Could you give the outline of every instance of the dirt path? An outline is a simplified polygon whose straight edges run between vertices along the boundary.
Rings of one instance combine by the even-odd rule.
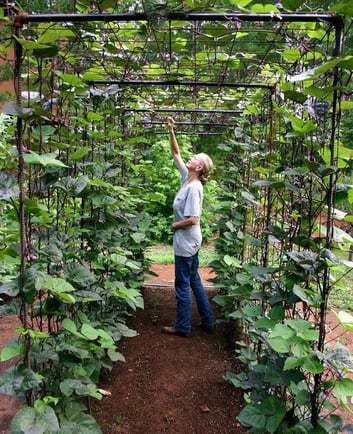
[[[236,417],[241,408],[241,394],[223,379],[223,375],[233,368],[231,354],[228,350],[223,328],[219,325],[211,336],[201,330],[196,310],[193,311],[193,329],[191,337],[185,338],[161,334],[160,330],[163,325],[170,325],[175,317],[175,297],[173,288],[160,286],[162,280],[168,286],[173,279],[172,271],[163,266],[163,275],[150,281],[156,281],[158,286],[147,286],[144,291],[146,308],[139,312],[133,325],[139,334],[136,338],[126,340],[122,349],[126,359],[126,363],[117,364],[101,383],[101,388],[111,391],[112,397],[106,397],[100,402],[93,402],[92,410],[105,434],[127,433],[131,434],[168,432],[174,434],[209,434],[246,433],[245,429],[237,422]],[[208,270],[203,270],[204,279],[207,279]],[[215,290],[208,289],[211,297]]]
[[[172,434],[211,434],[246,433],[245,429],[237,422],[236,417],[241,409],[241,394],[223,379],[223,375],[233,368],[232,354],[227,348],[227,342],[223,327],[218,325],[214,334],[210,335],[200,330],[197,312],[193,311],[193,333],[189,338],[165,335],[160,332],[162,325],[171,325],[175,317],[175,300],[173,284],[174,266],[162,266],[154,265],[153,270],[159,275],[148,279],[149,283],[144,290],[145,310],[139,310],[131,326],[137,330],[138,336],[126,339],[122,344],[120,351],[126,359],[126,363],[117,363],[112,371],[103,376],[100,387],[110,392],[111,396],[104,397],[102,401],[91,401],[91,410],[105,434],[127,433],[125,434],[159,433],[168,432]],[[9,434],[9,426],[12,418],[21,404],[20,399],[0,396],[0,434]],[[18,321],[16,317],[1,317],[0,322],[0,348],[12,335]],[[209,269],[202,269],[201,273],[203,280],[207,287],[212,285],[206,280],[212,277]],[[6,363],[0,363],[0,374],[8,367]],[[215,289],[208,288],[209,295],[213,296]]]

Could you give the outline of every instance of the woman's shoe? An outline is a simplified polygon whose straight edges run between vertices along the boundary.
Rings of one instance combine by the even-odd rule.
[[[183,337],[189,337],[189,333],[180,332],[178,331],[172,326],[170,327],[166,326],[161,329],[161,331],[162,333],[171,335],[175,335]]]

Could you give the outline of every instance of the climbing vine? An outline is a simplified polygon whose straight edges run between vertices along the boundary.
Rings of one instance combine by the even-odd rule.
[[[352,153],[340,140],[340,119],[350,108],[352,57],[341,54],[345,19],[333,13],[311,13],[301,0],[286,0],[280,5],[259,4],[246,0],[236,2],[241,11],[234,11],[233,1],[219,6],[190,2],[129,2],[128,13],[109,1],[98,3],[82,1],[76,3],[79,14],[45,16],[15,12],[4,18],[13,23],[16,99],[4,105],[6,129],[0,125],[0,172],[2,285],[0,291],[5,302],[12,299],[21,321],[18,336],[1,351],[1,360],[20,360],[0,380],[2,391],[25,395],[28,405],[13,418],[12,432],[101,432],[94,419],[88,414],[89,400],[103,397],[98,387],[99,373],[125,357],[119,352],[119,340],[135,335],[127,319],[144,304],[141,289],[149,265],[143,253],[154,237],[167,237],[168,214],[175,175],[165,163],[167,137],[157,140],[157,135],[166,133],[164,117],[173,114],[187,154],[202,148],[213,155],[217,169],[208,200],[217,195],[207,219],[206,234],[211,236],[214,223],[218,221],[216,244],[219,257],[213,264],[221,290],[215,300],[222,306],[224,318],[241,327],[243,333],[237,343],[237,355],[244,365],[242,372],[226,376],[237,387],[243,388],[247,404],[238,418],[254,432],[338,432],[343,424],[332,412],[332,395],[343,405],[353,390],[352,380],[343,376],[352,369],[347,348],[326,344],[326,320],[330,294],[352,264],[337,258],[334,248],[348,248],[353,239],[334,225],[334,211],[342,200],[352,203],[351,186],[340,183],[340,174],[348,172]],[[337,12],[353,15],[348,4],[335,5]],[[346,328],[352,327],[349,315],[336,314]]]

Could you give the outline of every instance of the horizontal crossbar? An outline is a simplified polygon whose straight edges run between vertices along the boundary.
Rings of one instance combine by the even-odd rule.
[[[114,21],[118,22],[135,21],[148,21],[158,19],[181,21],[238,21],[261,22],[326,22],[336,27],[343,27],[344,22],[342,17],[336,14],[324,13],[311,14],[301,13],[279,13],[263,14],[235,12],[231,13],[212,13],[206,12],[202,13],[186,12],[173,12],[160,15],[156,14],[140,13],[103,13],[81,14],[31,14],[21,13],[15,16],[15,21],[18,24],[23,24],[31,22],[88,22],[101,21],[110,22]]]

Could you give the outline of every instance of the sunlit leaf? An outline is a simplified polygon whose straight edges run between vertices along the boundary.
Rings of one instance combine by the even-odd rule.
[[[36,164],[44,166],[61,167],[69,167],[59,160],[55,159],[57,155],[55,153],[43,154],[40,155],[32,151],[27,151],[29,152],[24,154],[24,161],[28,164]]]

